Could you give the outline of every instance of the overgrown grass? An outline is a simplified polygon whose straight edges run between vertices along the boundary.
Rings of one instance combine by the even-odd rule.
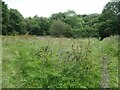
[[[0,35],[0,90],[2,87],[2,37]]]
[[[2,37],[2,67],[3,71],[2,76],[3,77],[2,82],[2,87],[5,88],[9,88],[13,87],[20,88],[36,87],[36,88],[40,87],[45,88],[96,88],[105,87],[101,85],[101,83],[105,83],[103,79],[103,63],[104,59],[102,58],[106,57],[108,61],[107,66],[106,64],[108,77],[106,78],[109,80],[107,83],[110,88],[118,87],[118,54],[119,56],[118,47],[118,36],[112,36],[103,40],[104,41],[100,41],[94,38],[78,39],[59,38],[45,37],[40,37],[36,38],[35,36],[4,36],[6,37]]]

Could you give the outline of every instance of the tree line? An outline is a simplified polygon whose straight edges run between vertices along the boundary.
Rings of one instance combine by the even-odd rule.
[[[27,34],[32,35],[45,36],[49,35],[50,36],[59,37],[63,36],[64,37],[75,37],[73,38],[82,37],[101,37],[101,40],[106,37],[110,36],[111,35],[115,35],[120,34],[119,32],[120,28],[120,1],[118,2],[108,2],[103,9],[101,14],[94,13],[92,14],[87,15],[87,14],[82,15],[78,14],[73,10],[69,10],[65,12],[61,12],[52,14],[49,18],[45,17],[40,17],[36,15],[34,17],[30,17],[24,18],[20,12],[16,9],[15,9],[10,8],[9,10],[7,5],[3,0],[2,2],[2,35],[22,35]]]

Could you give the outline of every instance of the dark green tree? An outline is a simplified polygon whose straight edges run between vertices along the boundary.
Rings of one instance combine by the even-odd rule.
[[[2,2],[0,2],[0,35],[2,35]]]
[[[43,35],[49,35],[49,31],[48,31],[50,27],[51,23],[51,20],[49,18],[43,17],[38,18],[40,19],[40,23],[39,21],[40,24],[39,24],[41,28],[41,29],[43,32],[42,36]]]
[[[8,33],[8,29],[7,29],[9,21],[9,8],[8,10],[7,3],[6,5],[4,1],[2,1],[2,35],[7,35]]]
[[[68,10],[67,12],[61,13],[63,12],[56,13],[51,15],[50,19],[53,21],[54,20],[59,20],[71,26],[73,28],[71,29],[82,28],[83,26],[84,20],[83,22],[82,17],[79,17],[76,13],[76,12],[72,10]]]
[[[120,24],[119,23],[120,19],[118,18],[120,11],[119,13],[118,7],[120,4],[119,2],[108,2],[104,8],[100,17],[99,18],[99,29],[98,27],[99,31],[99,35],[101,36],[101,40],[106,37],[111,36],[109,35],[114,35],[118,34],[118,32],[119,28],[118,28]]]
[[[66,23],[71,26],[72,29],[74,29],[79,26],[80,19],[78,19],[78,17],[75,11],[71,10],[67,10],[69,11],[65,12],[65,21],[64,19],[65,23]]]
[[[65,14],[65,13],[60,12],[58,13],[52,14],[50,18],[52,20],[59,20],[64,21],[65,17],[66,17]]]
[[[26,33],[25,26],[24,18],[23,17],[18,10],[14,9],[10,9],[9,12],[9,17],[8,30],[8,34],[13,35],[17,34],[20,35],[25,34]]]
[[[42,32],[40,27],[38,21],[36,21],[36,19],[29,17],[25,19],[26,25],[26,29],[28,34],[33,35],[42,35],[43,32]],[[38,18],[37,20],[39,20]]]

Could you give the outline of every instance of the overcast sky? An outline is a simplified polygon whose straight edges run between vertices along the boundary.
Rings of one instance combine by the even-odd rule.
[[[105,4],[111,0],[2,0],[5,1],[6,5],[7,3],[9,8],[14,8],[18,10],[24,17],[28,17],[30,16],[32,17],[36,15],[40,16],[49,17],[51,14],[60,12],[64,12],[68,10],[72,10],[76,11],[77,14],[86,14],[97,13],[101,13],[103,8],[104,8]]]

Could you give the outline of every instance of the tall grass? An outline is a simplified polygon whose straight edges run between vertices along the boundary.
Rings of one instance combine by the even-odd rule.
[[[0,35],[0,90],[2,87],[2,37]]]
[[[105,83],[102,76],[103,72],[102,63],[103,65],[103,57],[105,57],[109,60],[107,64],[106,63],[107,69],[107,74],[110,76],[106,78],[110,80],[107,83],[108,87],[118,87],[118,45],[117,36],[112,36],[103,40],[104,41],[100,41],[94,38],[78,39],[61,38],[43,37],[37,38],[34,36],[8,36],[6,37],[2,37],[3,42],[2,49],[2,57],[3,61],[2,65],[3,69],[2,78],[3,76],[2,83],[2,87],[9,87],[7,88],[14,87],[21,88],[30,87],[34,87],[39,88],[37,87],[48,88],[98,88],[103,87],[105,86],[100,84],[102,83],[100,82]]]

